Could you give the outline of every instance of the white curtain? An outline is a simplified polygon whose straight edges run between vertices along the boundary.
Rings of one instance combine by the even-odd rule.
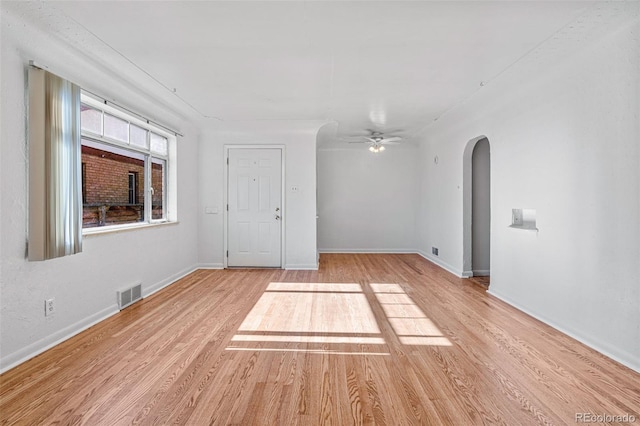
[[[30,200],[29,259],[34,260],[44,260],[82,252],[82,180],[81,170],[80,87],[51,73],[38,69],[31,69],[29,77],[30,100],[29,105],[29,156]]]

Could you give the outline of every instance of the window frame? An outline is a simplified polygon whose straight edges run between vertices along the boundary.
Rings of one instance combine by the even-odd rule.
[[[174,172],[175,152],[176,136],[133,115],[100,101],[83,91],[81,95],[81,104],[101,112],[101,134],[81,128],[81,139],[95,142],[144,156],[144,176],[137,176],[138,184],[143,184],[144,215],[142,221],[119,224],[82,228],[83,235],[87,235],[119,230],[144,227],[166,223],[176,222],[175,212],[170,201],[175,199],[175,179],[170,179],[170,174]],[[162,179],[162,218],[153,219],[152,205],[153,201],[152,171],[154,158],[164,161],[164,167]],[[104,135],[105,113],[128,122],[128,142],[122,141]],[[146,148],[131,142],[131,124],[146,130]],[[151,133],[166,138],[166,154],[159,153],[151,150]]]

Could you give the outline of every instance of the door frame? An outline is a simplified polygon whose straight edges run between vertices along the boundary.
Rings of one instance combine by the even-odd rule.
[[[224,144],[223,168],[224,172],[223,210],[223,268],[228,269],[228,229],[229,213],[227,207],[228,203],[229,181],[229,166],[228,162],[230,150],[237,149],[279,149],[281,152],[281,227],[280,244],[281,248],[280,263],[280,268],[283,268],[285,264],[285,225],[287,216],[286,212],[285,185],[285,159],[286,155],[285,145],[279,144],[248,144],[244,145],[238,144]]]

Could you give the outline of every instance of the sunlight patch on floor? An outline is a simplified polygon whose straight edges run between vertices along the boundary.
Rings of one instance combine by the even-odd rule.
[[[283,348],[266,348],[256,347],[252,348],[246,347],[227,347],[226,349],[230,351],[248,351],[271,352],[302,352],[316,354],[350,355],[384,356],[389,356],[392,354],[385,352],[355,352],[332,350],[327,349]]]
[[[228,350],[280,351],[326,353],[372,354],[379,355],[386,353],[373,351],[365,345],[375,345],[386,350],[385,342],[372,310],[360,284],[356,283],[294,283],[272,282],[267,287],[265,291],[245,318],[229,345]]]
[[[243,321],[227,348],[234,351],[301,352],[335,354],[388,355],[386,345],[372,309],[359,283],[303,283],[271,282]],[[369,285],[400,342],[405,345],[422,346],[451,346],[451,343],[405,292],[399,284],[389,283],[373,283]]]
[[[342,289],[336,289],[336,285],[312,283],[306,292],[303,285],[297,285],[295,292],[279,290],[285,286],[277,286],[278,290],[272,292],[268,287],[241,325],[238,331],[247,331],[337,333],[380,333],[375,317],[359,284],[350,284]],[[353,291],[357,288],[358,292]]]
[[[356,283],[305,283],[283,282],[270,282],[265,291],[289,291],[312,292],[347,292],[362,293],[362,288],[360,284]]]
[[[347,336],[341,336],[319,335],[314,336],[296,335],[259,335],[253,334],[249,335],[241,334],[237,334],[230,340],[235,341],[254,342],[258,341],[265,342],[286,342],[331,343],[339,344],[343,343],[364,344],[385,344],[383,337],[369,337]]]
[[[451,342],[447,339],[437,327],[412,300],[404,291],[400,285],[396,284],[371,283],[370,286],[383,309],[394,331],[402,344],[409,345],[418,345],[451,346]]]

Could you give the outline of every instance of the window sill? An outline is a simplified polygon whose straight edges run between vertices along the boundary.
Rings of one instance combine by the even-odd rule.
[[[82,233],[84,237],[90,237],[98,235],[109,234],[124,232],[143,229],[161,227],[180,224],[176,221],[164,221],[166,222],[148,223],[139,223],[123,225],[108,226],[91,228],[83,229]]]

